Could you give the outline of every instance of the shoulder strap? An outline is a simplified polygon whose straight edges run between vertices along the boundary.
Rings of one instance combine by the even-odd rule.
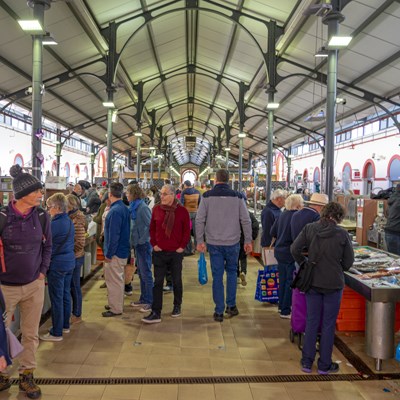
[[[39,220],[42,228],[42,232],[44,235],[46,225],[46,221],[47,217],[46,211],[42,208],[41,207],[37,207],[37,209]]]
[[[0,208],[0,236],[1,236],[4,229],[6,225],[8,216],[8,206],[6,206]]]

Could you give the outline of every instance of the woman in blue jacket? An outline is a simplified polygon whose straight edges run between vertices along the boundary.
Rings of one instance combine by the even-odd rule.
[[[151,216],[151,210],[144,200],[145,195],[142,189],[137,185],[129,185],[127,188],[127,196],[130,203],[129,208],[131,216],[131,245],[135,250],[139,275],[141,292],[139,301],[135,302],[131,302],[131,306],[138,307],[140,312],[150,312],[153,299],[153,277],[151,268],[152,264],[152,257],[151,259],[152,248],[150,244],[150,234],[149,232]]]
[[[8,351],[7,336],[6,338],[5,324],[3,319],[3,315],[5,312],[5,304],[3,295],[0,288],[0,314],[1,312],[0,319],[0,373],[6,370],[7,366],[11,365],[11,360]],[[11,387],[11,382],[10,385]]]
[[[51,217],[52,247],[51,263],[47,275],[48,286],[51,304],[52,321],[53,325],[48,334],[39,336],[41,340],[52,341],[63,341],[62,333],[69,333],[70,329],[71,301],[71,287],[72,273],[75,266],[74,243],[75,230],[72,222],[67,213],[67,200],[65,195],[61,193],[56,193],[47,199],[47,208]]]

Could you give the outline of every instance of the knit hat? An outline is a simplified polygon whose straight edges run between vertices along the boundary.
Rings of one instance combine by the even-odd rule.
[[[39,189],[42,189],[43,187],[42,183],[34,176],[28,173],[24,173],[20,165],[16,164],[10,168],[10,174],[13,178],[12,185],[15,199],[20,199]]]

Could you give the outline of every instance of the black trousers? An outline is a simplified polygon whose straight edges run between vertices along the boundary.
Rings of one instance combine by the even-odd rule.
[[[161,314],[163,302],[163,286],[165,277],[168,269],[170,269],[172,277],[174,298],[173,306],[180,306],[182,303],[183,290],[182,277],[182,267],[183,253],[164,251],[157,252],[153,250],[154,277],[153,298],[152,311],[156,313]]]

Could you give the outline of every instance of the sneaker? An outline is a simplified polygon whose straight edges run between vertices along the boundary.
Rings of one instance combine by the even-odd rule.
[[[26,370],[19,374],[20,379],[19,386],[20,391],[21,391],[25,392],[26,396],[31,399],[38,399],[41,395],[41,390],[36,384],[34,380],[33,373],[33,369],[29,369],[31,370]]]
[[[173,310],[171,314],[171,317],[175,318],[180,316],[181,314],[181,306],[175,306],[174,305]]]
[[[233,317],[238,315],[239,313],[237,306],[236,305],[231,307],[227,306],[225,310],[225,313],[228,314],[228,317]]]
[[[307,364],[301,361],[300,362],[301,366],[301,370],[306,373],[311,373],[312,371],[312,367],[307,365]]]
[[[130,282],[129,284],[125,284],[124,290],[124,294],[127,296],[131,296],[133,292],[132,293],[133,288],[132,290],[132,285]]]
[[[66,334],[70,333],[70,329],[68,328],[63,328],[63,333],[67,333]]]
[[[145,313],[152,312],[152,306],[149,304],[142,304],[142,306],[139,310],[139,312]]]
[[[146,304],[140,301],[136,301],[138,302],[132,302],[131,301],[130,306],[135,307],[142,307]]]
[[[280,314],[280,318],[285,319],[291,319],[291,314],[286,315]]]
[[[167,285],[163,287],[163,291],[166,292],[170,292],[174,289],[172,288],[174,287]]]
[[[329,370],[325,371],[318,369],[318,373],[321,375],[327,375],[333,373],[337,373],[339,370],[339,364],[335,362],[332,362],[330,367]]]
[[[220,314],[215,312],[213,316],[214,320],[217,322],[223,322],[224,317],[222,313]]]
[[[239,278],[240,278],[240,282],[242,286],[246,286],[247,284],[246,278],[246,274],[243,272],[241,272]]]
[[[47,341],[49,341],[58,342],[63,340],[63,337],[61,336],[54,336],[50,334],[50,332],[46,333],[48,334],[41,335],[39,336],[40,340]]]
[[[11,387],[11,382],[9,376],[5,374],[1,373],[0,374],[0,392],[6,390]]]
[[[115,313],[110,310],[104,312],[103,311],[102,316],[107,318],[108,317],[113,317],[122,315],[122,313]]]
[[[79,317],[78,317],[74,315],[73,316],[72,314],[70,323],[73,324],[78,324],[82,322],[83,321],[81,316]]]
[[[150,324],[160,323],[161,321],[161,316],[158,314],[154,312],[152,312],[146,317],[142,318],[142,320],[141,321],[145,323]]]
[[[132,296],[133,292],[134,291],[124,291],[124,295],[125,297],[130,296]]]

